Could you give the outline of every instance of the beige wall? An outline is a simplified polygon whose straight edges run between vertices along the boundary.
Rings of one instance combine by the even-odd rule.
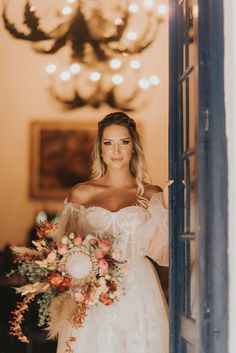
[[[228,185],[229,217],[228,221],[229,231],[228,251],[229,255],[229,353],[236,353],[236,337],[235,333],[236,321],[236,274],[236,239],[235,235],[236,225],[236,157],[236,107],[235,91],[236,85],[236,70],[235,66],[236,58],[236,25],[235,21],[236,15],[236,2],[229,0],[224,0],[225,24],[225,92],[226,114],[226,124],[228,148]]]
[[[45,66],[53,59],[48,56],[39,55],[32,51],[29,43],[13,39],[4,29],[1,21],[0,26],[1,37],[0,42],[1,61],[0,70],[0,106],[1,118],[0,141],[1,145],[0,152],[1,177],[0,190],[0,222],[1,226],[0,243],[0,250],[7,243],[24,244],[28,230],[32,223],[35,212],[41,209],[46,209],[62,208],[62,203],[56,204],[52,202],[30,200],[28,196],[29,182],[29,154],[30,150],[29,135],[29,123],[36,119],[42,119],[55,121],[60,120],[70,120],[83,121],[88,119],[98,120],[111,110],[108,106],[98,110],[87,107],[69,112],[63,112],[48,95],[46,89],[46,81]],[[167,178],[167,128],[168,106],[168,24],[166,20],[160,27],[156,42],[153,46],[146,51],[144,59],[146,64],[146,69],[149,74],[152,69],[159,75],[161,82],[154,95],[150,95],[150,102],[139,111],[132,114],[135,119],[143,125],[143,141],[145,153],[153,183],[162,185]]]

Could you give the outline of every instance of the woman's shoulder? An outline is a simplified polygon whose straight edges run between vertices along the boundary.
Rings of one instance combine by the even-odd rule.
[[[90,180],[85,182],[76,184],[71,190],[68,197],[68,201],[73,203],[86,204],[87,202],[92,196],[93,195],[96,188],[92,180]]]
[[[154,194],[162,192],[162,188],[160,186],[156,185],[154,185],[150,184],[146,186],[145,189],[145,194],[144,192],[145,197],[149,199],[150,200],[153,195]]]

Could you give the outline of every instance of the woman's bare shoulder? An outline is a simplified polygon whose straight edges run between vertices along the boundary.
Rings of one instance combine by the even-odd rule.
[[[161,187],[157,185],[153,185],[149,184],[146,189],[145,192],[145,198],[146,196],[149,200],[151,198],[153,194],[162,192],[162,188]]]
[[[68,201],[73,203],[86,204],[90,198],[91,198],[94,193],[96,187],[95,186],[92,180],[90,181],[88,181],[81,183],[76,184],[71,190],[68,197]]]

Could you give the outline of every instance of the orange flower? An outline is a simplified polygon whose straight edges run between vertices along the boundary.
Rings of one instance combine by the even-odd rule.
[[[36,225],[37,234],[38,238],[42,239],[43,238],[47,235],[54,233],[57,229],[57,224],[46,221],[42,221],[37,227]]]
[[[58,287],[62,284],[63,280],[63,278],[60,274],[55,272],[52,272],[48,275],[47,280],[47,281],[52,288],[56,288]]]
[[[99,299],[103,304],[107,305],[107,306],[112,304],[113,302],[113,301],[106,293],[102,293],[99,297]]]
[[[71,285],[71,279],[69,277],[65,277],[64,276],[63,281],[60,285],[60,291],[65,291],[69,289]]]

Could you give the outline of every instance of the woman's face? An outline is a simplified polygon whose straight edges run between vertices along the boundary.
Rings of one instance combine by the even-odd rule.
[[[112,169],[118,169],[123,168],[128,166],[129,167],[133,149],[133,141],[128,129],[124,126],[118,125],[113,124],[105,128],[103,132],[101,144],[102,156],[103,160],[106,165]]]

